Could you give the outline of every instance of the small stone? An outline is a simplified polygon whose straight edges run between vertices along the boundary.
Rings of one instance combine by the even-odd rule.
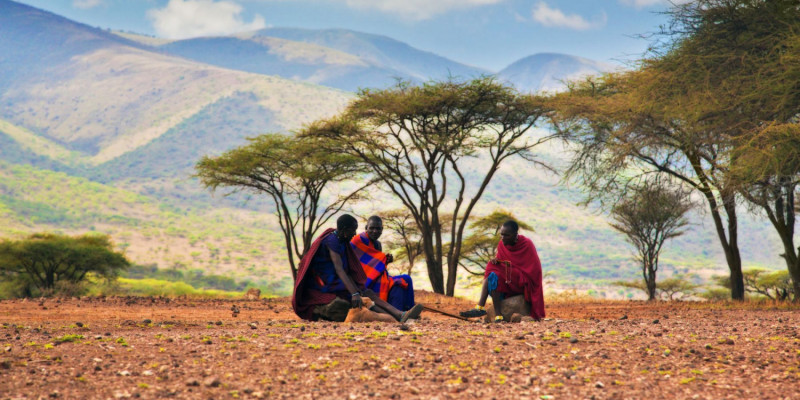
[[[74,324],[78,327],[82,327],[85,325],[81,322],[77,322]]]
[[[627,320],[628,318],[628,316],[626,315],[624,315],[618,319],[623,320]]]
[[[217,321],[216,320],[215,325],[219,326],[223,325],[223,322],[221,321]]]
[[[410,392],[415,395],[419,395],[421,393],[419,389],[413,386],[409,388],[409,390]]]
[[[401,324],[399,327],[400,330],[403,331],[408,331],[410,329],[408,325],[404,324]]]
[[[604,388],[604,384],[601,382],[599,381],[595,383],[595,387],[598,388],[602,388],[600,389]]]
[[[257,325],[255,323],[251,323],[250,322],[249,327],[254,330],[257,329]]]
[[[655,324],[659,324],[659,320],[657,319],[656,319],[651,323]]]
[[[735,343],[733,339],[729,338],[728,338],[725,340],[725,344],[728,345],[734,345]]]
[[[195,387],[200,385],[199,381],[196,379],[190,379],[186,381],[186,386],[195,386]]]
[[[0,362],[0,369],[10,369],[12,365],[11,366],[11,361],[7,360],[2,360],[4,361]]]
[[[143,322],[145,324],[149,324],[153,322],[149,319],[144,319]]]
[[[573,344],[578,342],[578,339],[574,337],[573,337],[568,341]]]
[[[58,398],[60,397],[60,393],[58,391],[54,391],[49,394],[50,399],[51,398]]]
[[[142,372],[142,375],[145,376],[150,376],[154,375],[154,372],[150,370],[146,370]]]
[[[125,370],[117,372],[117,375],[122,376],[130,376],[130,372],[126,370]]]
[[[204,379],[203,385],[207,387],[218,387],[221,385],[221,381],[216,377],[210,377],[205,380]]]
[[[434,362],[439,363],[441,363],[443,359],[441,356],[437,356],[436,358],[435,356]]]
[[[511,315],[510,322],[515,323],[520,323],[522,319],[522,315],[518,313],[514,313]]]

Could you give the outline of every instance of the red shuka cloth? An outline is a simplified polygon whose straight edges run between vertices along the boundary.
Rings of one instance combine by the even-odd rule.
[[[329,234],[335,230],[329,227],[314,241],[309,249],[302,258],[299,266],[292,299],[292,307],[296,314],[301,318],[307,320],[313,320],[313,311],[315,306],[328,304],[337,297],[335,293],[325,293],[312,289],[310,281],[314,275],[310,268],[312,259],[318,250],[327,251],[327,248],[321,246],[323,239]],[[348,253],[347,257],[348,265],[344,267],[349,269],[348,274],[358,288],[363,288],[366,280],[366,277],[360,264],[352,250],[351,246],[345,243],[345,248]]]
[[[518,235],[517,242],[511,246],[506,246],[501,240],[497,248],[496,259],[502,262],[496,264],[488,263],[485,272],[485,278],[493,271],[498,275],[498,291],[508,294],[523,294],[525,298],[531,305],[531,316],[537,320],[545,317],[544,300],[542,282],[542,271],[540,259],[532,241],[523,235]],[[507,268],[502,261],[509,261],[511,266]]]

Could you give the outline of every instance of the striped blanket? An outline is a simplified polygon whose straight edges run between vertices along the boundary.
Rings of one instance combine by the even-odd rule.
[[[401,285],[404,289],[408,288],[408,283],[401,277],[390,277],[386,270],[386,254],[378,250],[374,245],[365,232],[358,235],[351,240],[351,245],[356,256],[363,268],[366,278],[365,287],[370,289],[378,293],[381,299],[388,302],[389,292],[395,284]]]

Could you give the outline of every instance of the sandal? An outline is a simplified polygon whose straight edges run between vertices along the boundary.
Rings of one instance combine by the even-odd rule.
[[[458,314],[463,317],[467,318],[471,318],[480,317],[486,315],[486,311],[483,309],[481,309],[474,308],[467,311],[463,311]]]
[[[417,304],[407,311],[403,312],[400,319],[400,323],[404,323],[410,319],[417,319],[420,315],[424,308],[422,304]]]

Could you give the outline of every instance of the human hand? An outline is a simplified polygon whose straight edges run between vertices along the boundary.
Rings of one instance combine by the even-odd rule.
[[[494,264],[492,265],[497,265],[499,261],[498,260],[497,258],[492,258],[494,259],[491,259],[490,263]]]
[[[358,294],[355,294],[351,296],[351,308],[355,309],[356,308],[361,308],[363,305],[363,301],[362,297]]]
[[[394,256],[390,253],[386,255],[386,264],[392,263],[394,261],[393,257]]]

